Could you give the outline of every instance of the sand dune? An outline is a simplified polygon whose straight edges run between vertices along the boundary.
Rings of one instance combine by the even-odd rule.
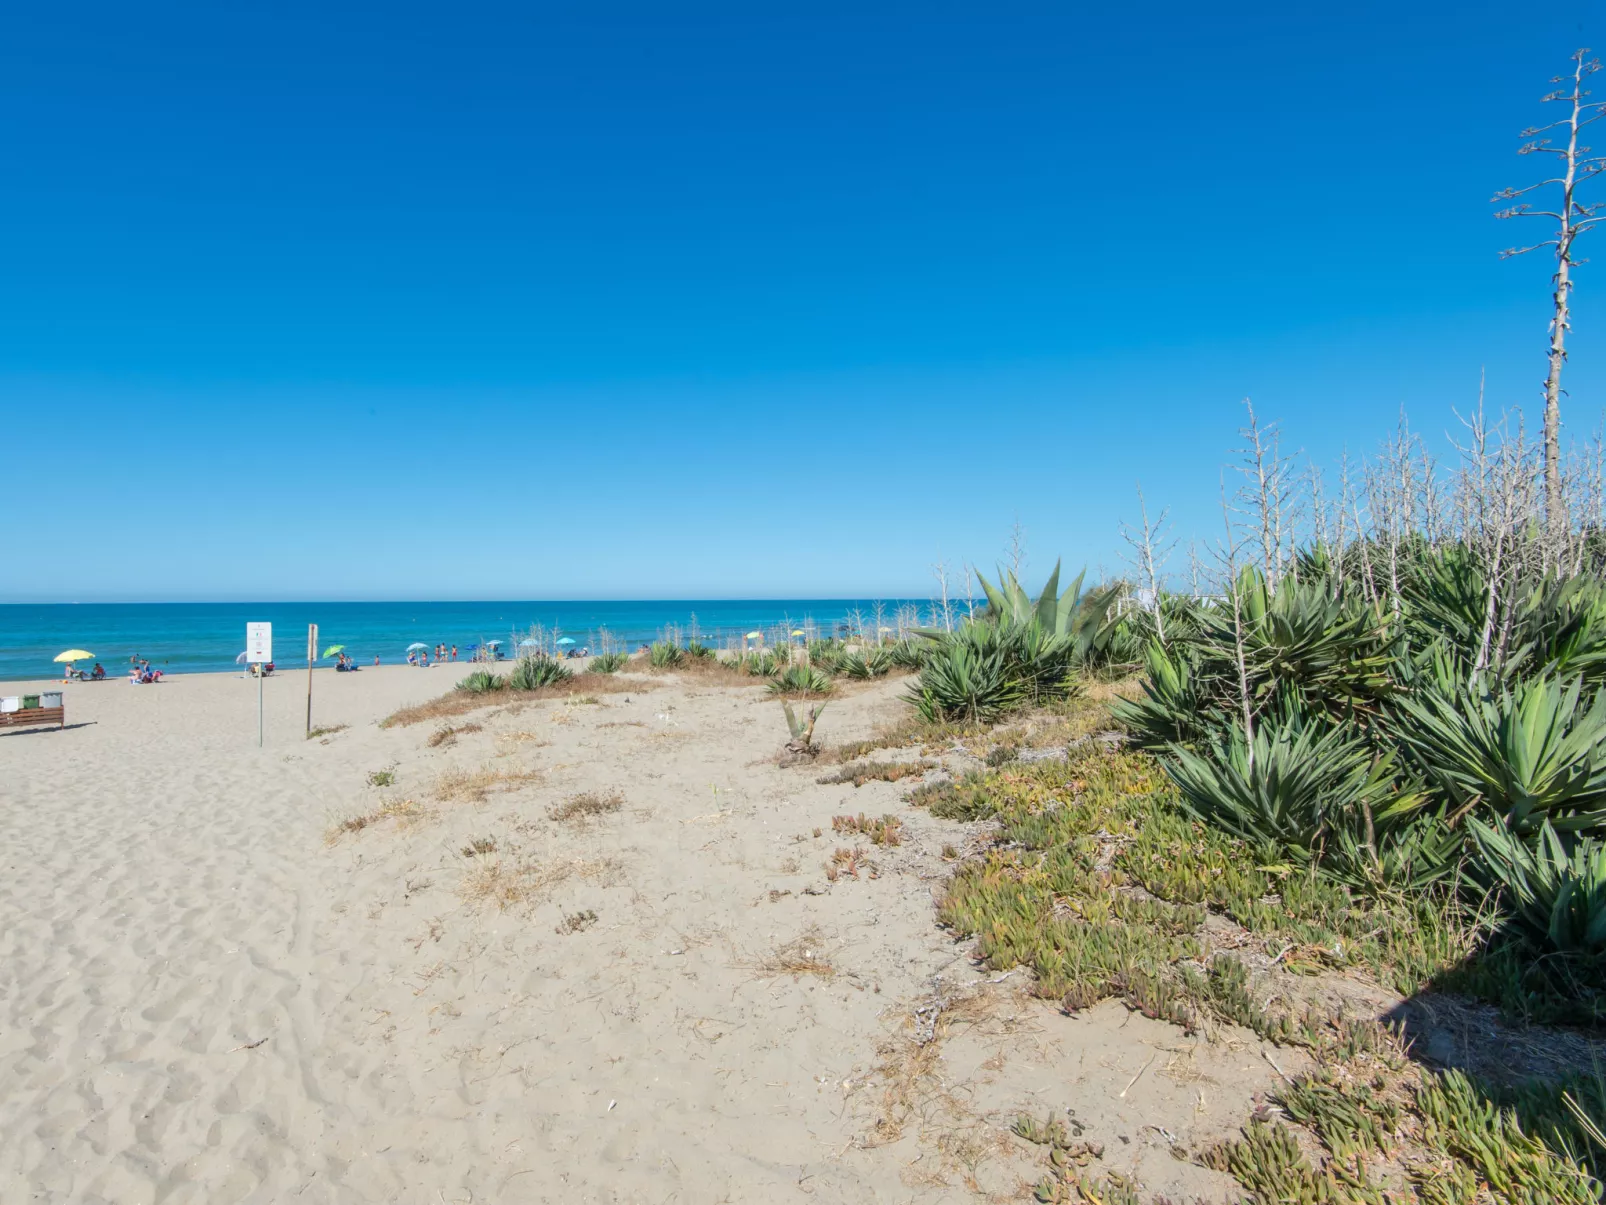
[[[140,689],[121,682],[69,685],[67,731],[0,734],[0,807],[6,875],[0,885],[0,1199],[86,1202],[951,1201],[1015,1197],[1036,1173],[1036,1154],[1006,1134],[1017,1112],[1070,1106],[1155,1188],[1220,1197],[1225,1181],[1173,1158],[1147,1124],[1163,1116],[1195,1137],[1240,1118],[1267,1070],[1241,1052],[1199,1049],[1113,1005],[1072,1021],[1022,994],[1020,974],[991,984],[932,919],[931,891],[947,871],[938,851],[964,831],[901,805],[904,784],[816,785],[814,772],[774,764],[785,735],[777,706],[756,689],[659,680],[629,693],[493,709],[452,722],[480,727],[434,743],[438,724],[382,729],[376,720],[449,687],[452,669],[318,673],[314,721],[343,730],[304,741],[305,675],[269,680],[266,748],[255,748],[256,684],[230,675],[195,675]],[[864,844],[860,875],[828,880],[833,813],[900,813],[907,839],[894,850]],[[845,740],[898,710],[896,683],[832,702],[821,732]],[[1131,1074],[1160,1055],[1162,1069],[1185,1058],[1187,1075],[1149,1074],[1121,1098]],[[914,1041],[934,1007],[944,1012],[943,1043]]]

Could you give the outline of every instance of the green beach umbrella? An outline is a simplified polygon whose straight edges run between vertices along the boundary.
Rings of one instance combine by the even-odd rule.
[[[344,651],[344,645],[340,644],[334,644],[326,648],[322,654],[322,658],[330,658]]]

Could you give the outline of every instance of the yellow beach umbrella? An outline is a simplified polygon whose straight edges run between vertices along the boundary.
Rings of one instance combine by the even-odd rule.
[[[93,659],[93,653],[80,649],[69,649],[57,655],[53,660],[59,663],[69,663],[85,659]]]
[[[754,631],[747,633],[745,639],[762,639],[763,633],[760,631]]]
[[[800,629],[796,629],[791,632],[791,636],[801,636],[805,635],[804,630]]]

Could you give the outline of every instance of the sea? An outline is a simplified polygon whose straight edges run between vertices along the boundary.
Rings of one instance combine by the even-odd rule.
[[[0,680],[48,679],[61,672],[52,659],[69,648],[87,651],[112,674],[126,673],[131,657],[146,660],[167,673],[232,671],[245,648],[247,622],[271,622],[274,660],[283,666],[306,665],[308,624],[318,624],[319,651],[338,644],[360,665],[405,663],[411,643],[458,645],[461,660],[475,647],[497,639],[509,653],[536,628],[546,644],[568,639],[563,648],[601,647],[605,633],[615,646],[632,650],[667,634],[722,646],[757,630],[772,642],[799,630],[822,635],[844,633],[856,625],[894,627],[928,611],[925,600],[770,599],[762,600],[179,603],[117,604],[0,604]]]

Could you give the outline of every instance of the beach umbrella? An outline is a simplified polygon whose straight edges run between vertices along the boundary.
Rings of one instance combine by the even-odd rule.
[[[84,659],[93,659],[93,653],[80,649],[69,649],[57,655],[53,660],[58,663],[70,663]]]
[[[340,644],[335,644],[326,648],[322,654],[322,658],[330,658],[344,651],[344,645]]]
[[[746,634],[745,639],[757,639],[762,640],[763,636],[763,632],[755,630]]]
[[[243,664],[247,661],[248,655],[248,651],[242,651],[237,656],[235,660],[235,664]]]
[[[794,629],[791,633],[792,636],[804,636],[805,634],[804,630],[800,629]]]
[[[564,637],[557,640],[555,644],[562,645],[573,645],[575,642],[572,638]]]
[[[414,642],[408,646],[406,651],[411,652],[422,650],[427,650],[429,646],[421,642]]]
[[[485,642],[487,647],[498,646],[504,642],[499,639],[493,639]]]
[[[527,638],[519,642],[518,647],[522,648],[533,647],[539,647],[539,641],[532,638]]]

